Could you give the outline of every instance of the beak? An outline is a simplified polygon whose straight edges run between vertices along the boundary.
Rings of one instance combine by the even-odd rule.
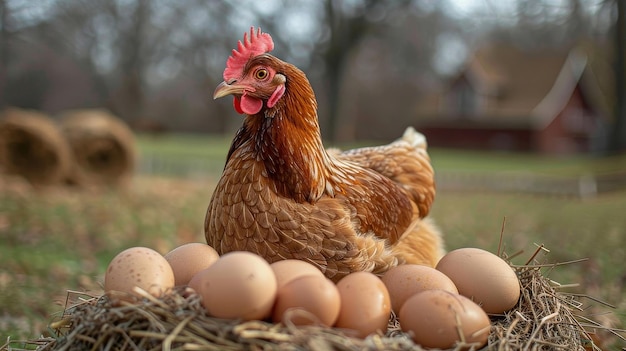
[[[213,99],[220,98],[229,95],[242,95],[245,91],[245,85],[229,84],[225,81],[217,86],[215,90],[213,95]]]

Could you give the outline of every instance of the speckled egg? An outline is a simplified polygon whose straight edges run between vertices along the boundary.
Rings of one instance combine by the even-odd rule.
[[[144,247],[132,247],[121,252],[112,259],[106,271],[105,276],[104,288],[107,295],[113,300],[121,300],[132,301],[134,297],[142,296],[135,291],[136,287],[144,290],[154,296],[159,296],[174,286],[175,280],[173,270],[165,258],[159,253],[152,249]]]

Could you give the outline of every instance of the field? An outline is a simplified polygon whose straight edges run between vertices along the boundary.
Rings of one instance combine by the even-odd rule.
[[[163,253],[183,243],[204,240],[202,229],[205,211],[215,183],[222,168],[229,141],[222,138],[175,136],[156,137],[140,136],[138,142],[142,162],[138,174],[126,189],[84,190],[66,187],[36,190],[18,178],[0,177],[0,337],[4,340],[10,336],[12,340],[33,338],[48,333],[47,326],[62,310],[68,290],[101,292],[104,271],[110,259],[117,253],[130,246],[149,246]],[[562,288],[567,291],[590,295],[615,306],[615,310],[586,299],[582,301],[593,307],[581,313],[612,323],[613,327],[622,328],[626,319],[625,285],[626,281],[626,221],[623,214],[626,204],[626,189],[607,192],[585,198],[537,194],[448,189],[441,187],[431,214],[445,234],[448,249],[471,246],[497,251],[501,233],[505,251],[510,254],[523,250],[513,261],[523,265],[541,243],[551,252],[539,255],[539,260],[548,264],[589,258],[585,261],[557,267],[545,271],[556,283],[579,285]],[[623,173],[626,168],[626,157],[560,159],[521,155],[432,150],[431,155],[435,170],[442,173],[465,172],[488,175],[496,172],[574,178],[589,174]]]

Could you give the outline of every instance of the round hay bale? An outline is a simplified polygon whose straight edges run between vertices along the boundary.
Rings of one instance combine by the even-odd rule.
[[[10,108],[3,111],[0,120],[0,171],[8,174],[21,176],[34,185],[52,185],[61,183],[67,175],[71,166],[72,158],[69,146],[55,123],[47,116],[39,112],[14,108]]]
[[[74,165],[68,177],[69,182],[83,186],[121,185],[129,180],[134,172],[136,159],[136,155],[134,134],[125,123],[105,110],[95,109],[86,109],[68,111],[60,115],[60,129],[70,145],[74,158]]]

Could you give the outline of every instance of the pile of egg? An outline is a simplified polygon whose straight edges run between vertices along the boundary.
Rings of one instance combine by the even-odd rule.
[[[411,335],[415,343],[427,348],[450,348],[461,342],[481,347],[487,343],[491,324],[488,315],[499,315],[515,307],[520,295],[520,285],[514,270],[501,258],[485,250],[474,248],[463,248],[452,251],[443,257],[435,268],[406,264],[392,268],[381,277],[365,272],[351,273],[335,283],[325,277],[317,267],[301,260],[283,260],[271,264],[256,254],[240,251],[220,255],[211,247],[202,243],[190,243],[178,247],[164,255],[146,247],[135,247],[122,251],[110,262],[105,275],[105,291],[113,302],[139,295],[136,286],[157,297],[175,286],[187,286],[196,292],[209,315],[218,318],[245,320],[268,320],[296,325],[314,324],[340,328],[350,335],[363,338],[373,333],[386,331],[391,311],[396,313],[403,331]]]

